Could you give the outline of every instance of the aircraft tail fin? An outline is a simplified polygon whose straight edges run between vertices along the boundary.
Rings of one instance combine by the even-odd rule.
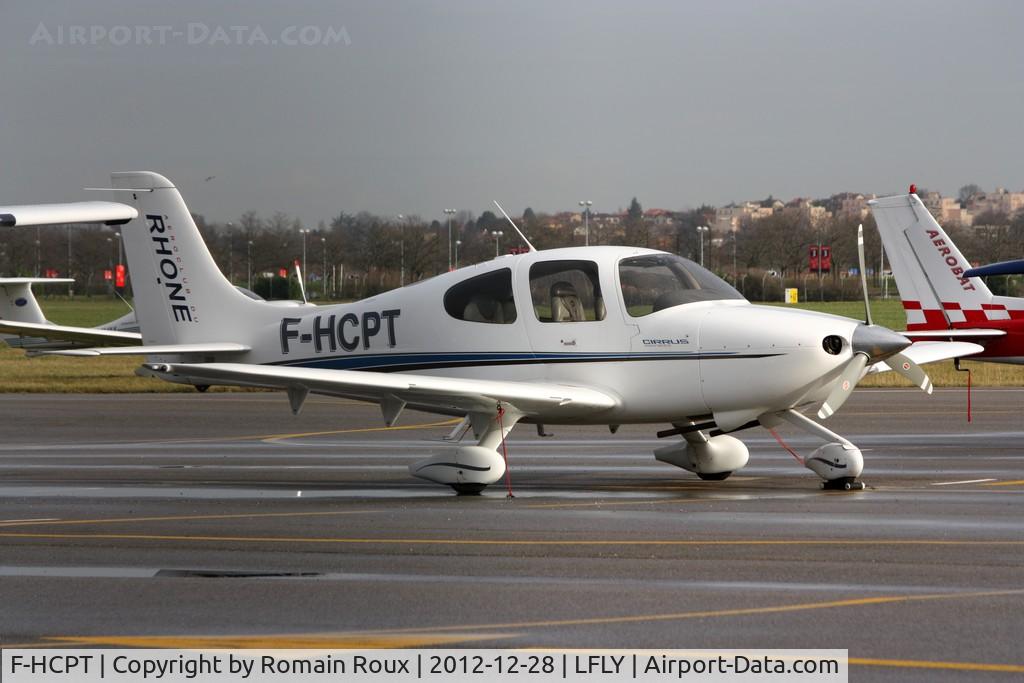
[[[948,329],[953,327],[1009,318],[1005,306],[993,303],[993,295],[981,279],[964,277],[971,266],[915,193],[882,198],[870,201],[869,205],[874,216],[906,311],[908,330]]]
[[[121,228],[121,233],[129,265],[137,312],[144,343],[156,345],[193,344],[238,339],[253,323],[250,311],[261,308],[261,304],[243,295],[224,277],[206,246],[192,217],[179,192],[169,180],[159,174],[148,172],[112,173],[113,187],[121,192],[119,199],[135,205],[139,215]]]
[[[48,322],[39,305],[32,290],[32,284],[70,283],[74,280],[63,278],[28,278],[15,277],[11,278],[0,278],[0,319],[18,322],[38,324],[44,324]]]

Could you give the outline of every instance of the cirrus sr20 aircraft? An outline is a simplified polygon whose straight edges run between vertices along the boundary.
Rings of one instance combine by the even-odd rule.
[[[130,208],[131,218],[122,230],[143,345],[54,351],[66,355],[147,355],[141,373],[202,388],[211,385],[256,386],[285,390],[296,415],[310,392],[378,403],[389,426],[406,407],[465,418],[448,438],[458,442],[472,430],[475,445],[445,444],[444,451],[409,465],[412,475],[472,494],[501,479],[507,467],[499,449],[516,423],[594,425],[671,423],[659,436],[682,438],[655,451],[655,458],[711,479],[723,479],[748,463],[748,448],[731,433],[748,428],[789,423],[825,441],[803,462],[831,487],[856,488],[863,468],[862,452],[853,444],[802,413],[814,409],[822,419],[834,413],[867,371],[896,370],[930,393],[931,383],[917,365],[976,352],[981,347],[965,342],[916,343],[882,326],[825,314],[752,305],[722,279],[685,258],[654,250],[611,246],[556,249],[504,256],[352,303],[290,310],[247,298],[226,280],[210,255],[177,189],[163,176],[145,171],[111,175],[120,202],[105,202],[118,217]],[[24,207],[0,207],[0,219],[17,226]],[[46,222],[46,209],[38,209],[34,220]]]

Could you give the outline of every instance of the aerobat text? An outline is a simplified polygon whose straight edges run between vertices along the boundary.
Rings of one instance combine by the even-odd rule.
[[[946,265],[950,267],[952,274],[958,279],[960,284],[964,291],[975,291],[975,286],[966,278],[962,276],[966,269],[959,264],[958,259],[951,254],[951,249],[941,237],[939,232],[934,230],[927,230],[928,236],[932,243],[937,249],[940,255],[944,258]]]
[[[280,325],[281,354],[288,354],[298,346],[303,350],[311,348],[316,354],[326,351],[335,352],[339,349],[350,353],[361,347],[365,350],[385,342],[390,349],[396,346],[396,320],[401,314],[400,308],[380,311],[366,311],[359,315],[353,313],[309,316],[305,318],[282,318]]]

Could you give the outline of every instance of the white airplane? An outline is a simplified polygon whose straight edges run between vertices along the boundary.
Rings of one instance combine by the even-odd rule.
[[[993,295],[981,278],[974,275],[970,264],[913,191],[908,194],[876,199],[869,202],[907,315],[907,336],[912,339],[954,339],[975,341],[985,348],[971,360],[1024,365],[1024,298]],[[1015,264],[1007,263],[980,269],[980,274],[1012,272]]]
[[[814,408],[823,419],[838,409],[867,370],[894,369],[928,392],[931,384],[918,365],[979,350],[976,345],[956,341],[916,345],[889,329],[851,319],[803,311],[752,305],[723,280],[692,262],[664,252],[628,247],[580,247],[504,256],[350,304],[289,311],[244,297],[224,278],[207,249],[176,187],[155,172],[113,173],[113,187],[137,215],[122,230],[143,341],[142,346],[56,351],[64,355],[146,354],[142,373],[181,383],[269,387],[285,390],[296,415],[310,392],[379,403],[386,423],[393,426],[405,407],[464,418],[448,438],[456,442],[472,428],[477,444],[453,446],[409,466],[414,476],[453,487],[458,493],[474,493],[501,479],[507,466],[500,451],[516,423],[553,424],[608,425],[613,432],[623,423],[671,423],[659,436],[683,438],[654,452],[657,459],[711,479],[723,479],[748,463],[748,449],[730,432],[788,422],[826,442],[803,461],[831,487],[857,488],[864,463],[858,447],[801,413]]]
[[[13,278],[0,278],[0,338],[10,346],[33,351],[61,349],[100,344],[113,346],[120,345],[137,345],[142,341],[133,312],[95,328],[86,328],[56,325],[46,319],[31,289],[33,284],[69,283],[74,280],[59,278]],[[117,203],[93,201],[61,204],[8,206],[0,208],[0,227],[33,226],[60,224],[93,224],[122,225],[138,215],[134,208]]]
[[[59,325],[45,318],[32,289],[32,285],[61,284],[73,283],[74,279],[60,278],[0,277],[0,339],[10,347],[24,349],[31,355],[41,351],[91,347],[100,344],[113,346],[142,344],[136,313],[132,310],[120,317],[95,327],[88,328]],[[304,300],[274,300],[266,303],[273,306],[286,307],[315,306]],[[266,301],[261,296],[243,287],[235,286],[241,293],[255,300]],[[300,287],[304,298],[305,294],[299,274]]]
[[[143,342],[134,310],[114,320],[89,328],[59,325],[46,318],[32,290],[32,285],[61,284],[73,283],[74,279],[60,278],[0,277],[0,339],[13,348],[22,348],[31,354],[41,351],[91,347],[99,344],[107,346],[137,346]],[[0,226],[8,227],[59,224],[85,224],[104,223],[110,225],[122,225],[137,214],[131,207],[111,202],[80,202],[67,204],[11,206],[0,209]],[[314,306],[307,301],[298,261],[295,266],[302,296],[302,301],[278,300],[265,303],[280,307]],[[244,295],[257,301],[265,301],[262,297],[243,287],[235,287]]]

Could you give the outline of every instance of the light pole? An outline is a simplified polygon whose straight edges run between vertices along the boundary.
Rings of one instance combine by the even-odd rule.
[[[247,279],[247,288],[252,292],[253,283],[252,279],[253,275],[253,266],[254,244],[253,240],[249,240],[247,246],[247,270],[248,274]]]
[[[452,216],[456,213],[455,209],[447,208],[443,212],[447,215],[448,233],[448,269],[450,273],[453,270],[452,253]]]
[[[118,248],[118,256],[117,265],[121,265],[123,262],[123,247],[122,236],[120,232],[115,232],[113,237],[117,240]]]
[[[734,229],[731,233],[732,240],[733,254],[733,264],[734,288],[737,284],[738,273],[737,266],[737,243],[736,232]]]
[[[71,278],[72,266],[72,252],[71,231],[71,227],[69,224],[66,229],[67,231],[67,273],[66,277]],[[68,295],[70,298],[73,294],[73,283],[68,283]]]
[[[109,291],[112,297],[114,293],[114,267],[113,244],[113,238],[107,238],[106,241],[110,247],[109,264],[109,271],[111,278],[109,281]]]
[[[577,203],[583,208],[583,212],[585,221],[585,246],[589,246],[589,219],[590,207],[592,206],[593,202],[589,200],[582,200]]]
[[[398,218],[400,226],[400,287],[404,287],[405,281],[405,263],[404,240],[404,231],[405,227],[403,214],[398,214]]]
[[[703,268],[704,264],[704,234],[709,232],[710,228],[707,226],[697,226],[696,229],[700,242],[700,264]]]
[[[312,231],[309,229],[304,229],[300,228],[299,231],[302,235],[302,275],[301,277],[304,291],[307,281],[306,237]]]
[[[504,232],[496,229],[495,231],[491,231],[491,235],[495,238],[495,242],[496,246],[495,255],[496,259],[500,253],[500,240]]]
[[[455,269],[458,269],[459,259],[459,247],[463,242],[460,240],[455,240],[455,259],[454,261]]]
[[[327,274],[327,253],[326,238],[321,236],[321,240],[323,251],[322,283],[322,294],[324,299],[327,300],[327,283],[328,279]]]
[[[229,280],[233,286],[234,285],[233,254],[233,222],[227,222],[227,228],[229,236]]]

